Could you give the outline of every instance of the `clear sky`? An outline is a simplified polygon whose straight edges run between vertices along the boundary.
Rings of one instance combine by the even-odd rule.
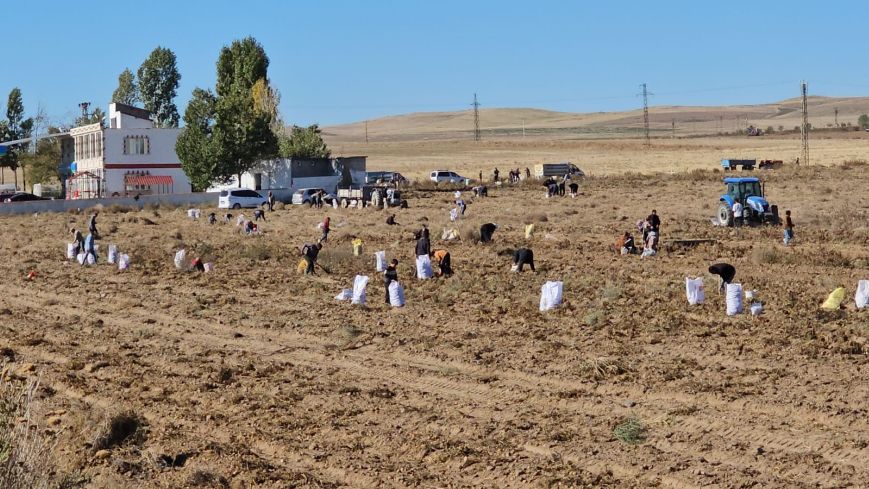
[[[0,2],[6,50],[0,70],[0,105],[5,113],[5,96],[15,85],[23,90],[25,108],[32,113],[40,104],[56,124],[72,121],[82,100],[106,107],[124,67],[135,71],[154,46],[168,47],[176,53],[182,78],[176,102],[182,114],[193,87],[214,87],[216,60],[221,46],[251,34],[262,43],[271,60],[269,78],[282,94],[281,113],[288,123],[327,125],[407,112],[467,109],[476,91],[483,107],[534,107],[578,112],[621,110],[639,107],[639,83],[648,83],[652,105],[714,105],[770,102],[798,96],[800,79],[808,80],[810,94],[836,96],[869,94],[868,2],[848,1],[612,1],[412,0],[398,1],[210,1],[190,0],[125,2],[96,0],[81,2],[62,1],[16,2]]]

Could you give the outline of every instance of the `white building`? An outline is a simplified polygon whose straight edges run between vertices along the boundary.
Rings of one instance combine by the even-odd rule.
[[[181,163],[175,151],[175,146],[180,128],[155,128],[146,110],[117,103],[109,105],[108,127],[103,127],[101,122],[71,129],[70,134],[74,141],[75,157],[71,167],[73,175],[67,181],[67,198],[91,198],[156,194],[191,193],[190,181],[182,170]]]
[[[249,170],[241,175],[241,185],[235,177],[224,185],[213,186],[209,191],[218,191],[241,187],[264,192],[272,191],[277,200],[289,201],[293,192],[303,188],[322,188],[333,194],[338,186],[360,186],[365,184],[366,166],[367,156],[352,156],[350,157],[324,158],[282,158],[260,161]]]

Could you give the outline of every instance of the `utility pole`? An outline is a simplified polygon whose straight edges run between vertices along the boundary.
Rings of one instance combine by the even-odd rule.
[[[365,139],[366,145],[369,141],[368,132],[368,122],[366,119],[365,124]]]
[[[672,122],[672,139],[675,139],[676,128],[675,125],[675,119],[673,119]]]
[[[808,165],[810,161],[809,156],[809,130],[807,97],[807,82],[803,81],[801,84],[802,108],[801,142],[802,143],[801,160],[802,164]]]
[[[474,112],[474,141],[481,141],[480,127],[479,114],[479,107],[480,105],[477,98],[477,94],[475,92],[472,105]]]
[[[646,147],[650,147],[649,119],[648,106],[648,95],[651,94],[647,91],[647,87],[646,83],[641,84],[643,101],[643,113],[644,129],[645,143]]]
[[[838,109],[836,106],[834,109],[834,126],[838,128],[839,127],[838,120]]]
[[[91,103],[87,102],[83,102],[79,104],[79,106],[82,111],[82,119],[85,120],[89,117],[88,113],[88,109]]]

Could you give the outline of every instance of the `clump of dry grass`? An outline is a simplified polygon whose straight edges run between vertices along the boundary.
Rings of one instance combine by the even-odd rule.
[[[480,241],[480,231],[477,226],[469,225],[462,225],[459,230],[462,241],[466,243],[474,244]]]
[[[145,421],[136,413],[132,411],[124,411],[107,418],[102,425],[97,428],[91,448],[95,451],[112,448],[123,444],[128,441],[138,442],[144,440],[144,431]]]
[[[623,360],[613,358],[599,357],[583,361],[579,366],[580,372],[587,377],[596,380],[602,380],[616,375],[620,375],[626,372],[627,368]]]
[[[225,477],[209,471],[197,470],[190,474],[187,480],[187,485],[193,487],[229,487],[229,482]]]
[[[34,399],[38,386],[38,382],[30,382],[22,389],[8,382],[3,382],[0,388],[0,487],[7,489],[39,489],[53,487],[54,483],[52,479],[53,463],[51,456],[51,447],[46,439],[42,438],[34,420]]]
[[[751,261],[755,264],[778,264],[787,263],[790,257],[777,248],[772,246],[761,246],[753,249],[751,255]]]

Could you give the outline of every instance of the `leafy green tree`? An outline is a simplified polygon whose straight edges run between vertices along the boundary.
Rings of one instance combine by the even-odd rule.
[[[861,114],[863,115],[860,115],[857,122],[859,127],[862,129],[866,129],[869,125],[869,115],[865,114]]]
[[[216,98],[211,91],[197,88],[193,92],[192,97],[185,111],[184,118],[184,126],[176,142],[176,151],[182,163],[182,168],[190,180],[194,191],[205,191],[215,179],[217,171],[217,166],[212,138],[216,113]]]
[[[22,97],[20,89],[16,87],[11,90],[7,102],[6,119],[3,124],[3,129],[2,140],[14,140],[30,138],[34,122],[32,118],[24,119],[24,109]],[[18,169],[20,165],[20,154],[26,151],[29,144],[21,144],[9,149],[6,154],[0,157],[0,168],[8,168],[14,172],[16,187],[18,182]]]
[[[59,182],[61,178],[60,169],[61,150],[59,139],[45,139],[37,142],[36,154],[23,155],[23,158],[27,160],[27,165],[30,169],[29,174],[32,183],[48,183]],[[48,127],[48,134],[55,134],[60,132],[56,127]]]
[[[133,106],[139,101],[138,90],[135,81],[135,76],[128,67],[119,75],[118,82],[118,86],[112,96],[112,102]]]
[[[331,154],[330,150],[322,138],[321,131],[317,124],[307,127],[292,126],[290,137],[281,139],[280,143],[280,156],[290,158],[328,158]]]
[[[176,56],[169,48],[157,47],[150,54],[137,71],[139,94],[145,109],[151,112],[156,127],[178,127],[179,117],[178,111],[174,101],[181,77],[177,67]]]
[[[269,88],[267,73],[269,60],[262,46],[252,36],[223,47],[217,63],[217,98],[214,129],[212,139],[214,154],[218,162],[215,168],[214,180],[225,182],[235,175],[241,181],[241,174],[250,169],[258,160],[271,158],[277,155],[278,148],[277,137],[270,127],[277,114],[265,109],[270,104],[262,104],[263,100],[272,94]],[[254,87],[259,81],[259,97],[255,96]]]

